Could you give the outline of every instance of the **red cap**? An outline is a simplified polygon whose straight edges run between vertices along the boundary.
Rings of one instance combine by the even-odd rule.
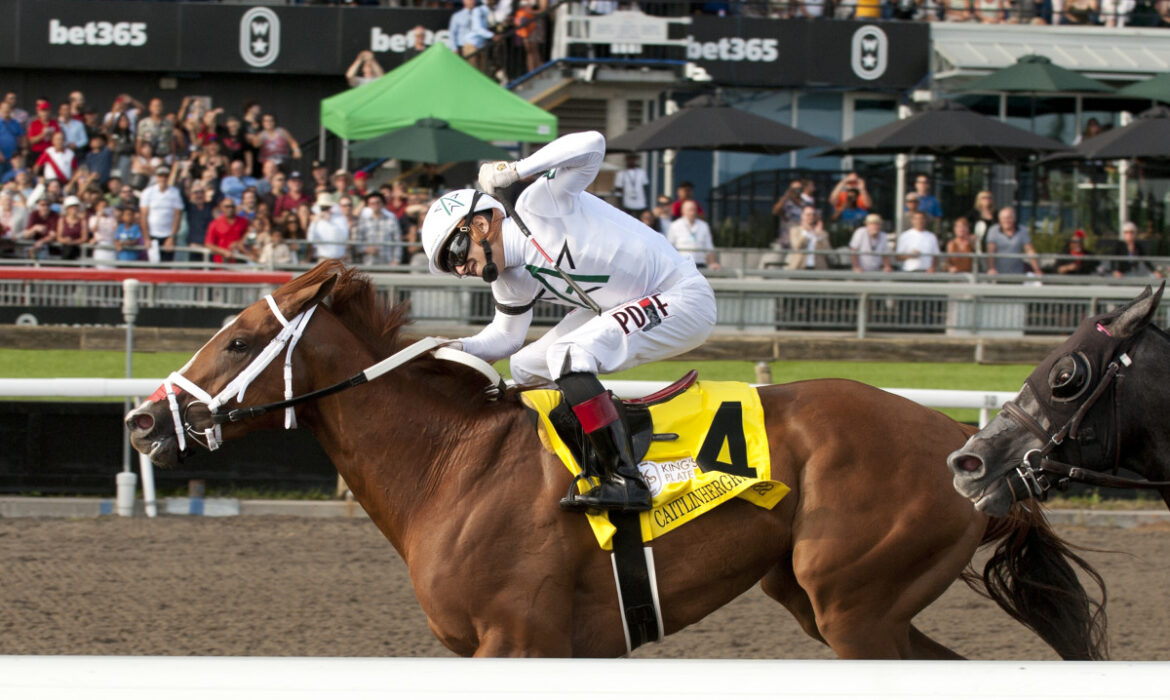
[[[1085,232],[1081,229],[1074,230],[1073,238],[1078,239],[1084,239],[1086,236]]]
[[[355,180],[363,180],[368,178],[368,173],[362,171],[358,171],[353,176]]]
[[[50,110],[51,106],[48,100],[37,100],[36,105],[36,110]]]

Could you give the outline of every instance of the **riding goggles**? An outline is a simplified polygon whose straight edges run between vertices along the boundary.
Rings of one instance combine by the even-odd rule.
[[[460,226],[448,239],[438,257],[438,265],[443,272],[453,273],[456,268],[466,263],[471,244],[470,235],[465,231],[466,227]]]
[[[475,207],[483,193],[477,190],[472,197],[467,213],[443,245],[437,258],[437,264],[443,272],[453,273],[456,268],[465,264],[471,247],[471,221],[476,211]]]

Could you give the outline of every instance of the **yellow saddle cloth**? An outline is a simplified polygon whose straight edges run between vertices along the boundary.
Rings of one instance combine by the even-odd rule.
[[[643,542],[649,541],[698,517],[736,496],[766,509],[772,509],[790,490],[785,484],[771,479],[770,460],[762,407],[756,389],[742,382],[702,382],[666,402],[649,407],[655,434],[678,434],[677,440],[653,441],[639,468],[652,494],[652,509],[640,515]],[[582,471],[570,449],[556,431],[548,414],[562,402],[559,390],[532,390],[523,393],[522,401],[538,415],[537,429],[544,448],[557,455],[574,476]],[[586,515],[602,550],[611,550],[614,528],[605,513]]]

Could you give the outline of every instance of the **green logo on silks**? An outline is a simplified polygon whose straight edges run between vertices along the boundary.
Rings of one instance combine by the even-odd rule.
[[[588,304],[578,300],[574,291],[556,270],[528,264],[524,266],[535,280],[551,293],[566,302],[582,308],[590,308]],[[568,274],[571,278],[579,283],[595,283],[604,284],[610,279],[610,275],[596,275]],[[584,290],[589,293],[598,287],[594,287]]]
[[[445,195],[438,200],[442,205],[446,214],[451,214],[454,209],[464,207],[463,203],[458,200],[454,195]]]

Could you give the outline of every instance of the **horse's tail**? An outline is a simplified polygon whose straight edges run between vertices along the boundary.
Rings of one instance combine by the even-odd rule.
[[[998,542],[980,577],[969,567],[963,577],[970,587],[994,601],[1011,616],[1035,632],[1065,660],[1102,660],[1108,657],[1105,583],[1099,573],[1084,559],[1073,552],[1072,547],[1055,533],[1041,510],[1034,505],[1030,511],[1017,504],[1006,517],[992,519],[981,545]],[[1094,601],[1079,581],[1074,565],[1092,580],[1101,593],[1100,602]]]

